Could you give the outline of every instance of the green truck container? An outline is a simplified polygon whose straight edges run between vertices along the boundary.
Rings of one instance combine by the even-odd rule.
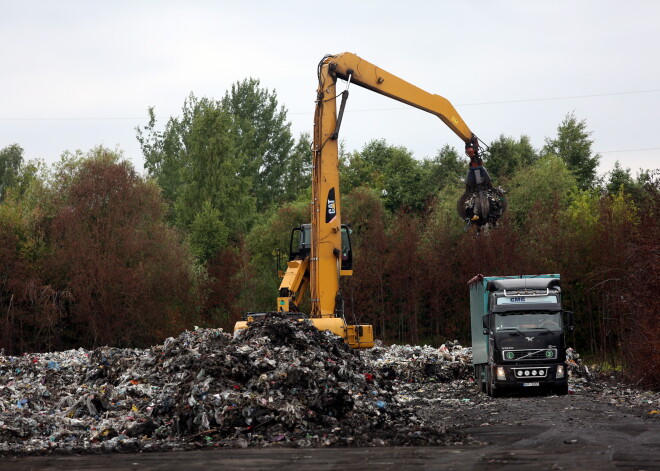
[[[573,329],[573,313],[562,310],[560,279],[560,274],[489,276],[478,275],[469,281],[472,347],[475,376],[480,383],[482,391],[494,397],[504,392],[539,390],[565,395],[568,391],[567,374],[565,363],[565,331]]]

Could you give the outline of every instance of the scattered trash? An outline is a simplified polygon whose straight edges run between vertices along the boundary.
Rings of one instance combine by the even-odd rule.
[[[450,341],[439,347],[377,344],[372,350],[359,352],[349,349],[341,339],[304,322],[296,322],[282,316],[260,318],[235,337],[217,329],[197,329],[166,340],[163,344],[145,350],[108,348],[25,355],[18,357],[0,356],[0,454],[88,453],[180,450],[219,446],[235,448],[285,446],[301,447],[438,445],[468,443],[470,438],[458,432],[468,410],[478,409],[484,418],[497,413],[498,404],[480,391],[473,378],[470,349]],[[660,411],[660,393],[647,393],[575,376],[569,380],[572,394],[598,394],[619,407],[641,407],[651,417]],[[438,414],[449,424],[439,427]]]
[[[464,349],[440,350],[429,347],[381,347],[365,356],[348,348],[342,340],[305,322],[293,322],[284,317],[272,316],[253,322],[250,328],[233,337],[219,329],[197,329],[166,340],[163,344],[146,350],[106,348],[0,358],[0,453],[20,453],[164,450],[217,446],[245,447],[282,445],[313,446],[423,445],[461,441],[461,435],[431,429],[398,392],[399,380],[447,381],[465,374],[469,358]]]
[[[592,375],[588,367],[581,362],[580,356],[575,349],[569,347],[566,351],[566,362],[569,377],[577,377],[584,378],[588,381],[592,379]]]

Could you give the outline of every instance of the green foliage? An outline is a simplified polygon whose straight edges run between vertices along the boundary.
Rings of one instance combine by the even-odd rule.
[[[610,223],[615,226],[638,227],[640,222],[639,209],[630,194],[626,193],[623,188],[620,191],[610,196],[609,206],[609,210],[606,216],[610,219]]]
[[[497,182],[502,179],[509,178],[519,169],[532,165],[538,160],[538,156],[535,150],[531,144],[528,136],[521,136],[519,140],[501,134],[498,138],[490,144],[489,148],[484,160],[484,163],[492,179]]]
[[[404,210],[418,212],[423,210],[434,191],[436,187],[429,188],[430,180],[428,176],[430,165],[423,165],[413,157],[411,152],[404,147],[388,145],[385,140],[373,140],[364,146],[363,151],[353,153],[343,158],[340,168],[343,192],[346,193],[357,187],[368,187],[382,193],[385,207],[390,211]]]
[[[203,204],[200,210],[195,216],[190,227],[190,240],[191,250],[198,260],[206,261],[212,258],[228,245],[229,231],[222,220],[220,211],[213,207],[210,201],[206,200]]]
[[[510,182],[510,191],[507,196],[509,209],[515,221],[520,225],[524,225],[532,211],[550,213],[553,207],[566,208],[577,189],[576,179],[562,160],[552,155],[543,156],[534,166],[521,169],[512,178]]]
[[[290,237],[292,229],[310,221],[310,207],[309,202],[288,203],[255,224],[246,237],[246,245],[251,257],[251,262],[254,269],[250,290],[244,293],[244,297],[249,299],[244,302],[253,310],[263,309],[268,310],[274,310],[279,282],[277,275],[277,259],[280,258],[280,269],[285,270],[288,261]]]
[[[401,147],[392,148],[386,164],[383,170],[384,176],[384,193],[385,207],[390,211],[395,212],[400,209],[416,212],[422,211],[425,207],[426,199],[428,195],[420,185],[424,180],[423,170],[419,162],[413,158],[412,153],[406,149]]]
[[[459,182],[454,183],[446,186],[439,191],[434,201],[428,221],[429,234],[439,231],[449,234],[451,238],[455,240],[463,234],[464,223],[457,213],[457,201],[465,190],[465,186]]]
[[[14,184],[23,164],[23,148],[16,144],[14,144],[1,149],[0,150],[0,203],[5,198],[7,190],[10,187]]]
[[[353,189],[361,187],[367,187],[375,189],[381,192],[383,187],[382,174],[376,172],[372,165],[365,160],[359,152],[355,151],[350,153],[340,154],[339,160],[340,176],[340,182],[343,195],[350,193]]]
[[[600,220],[600,195],[595,192],[580,191],[576,193],[571,202],[564,215],[566,222],[570,225],[572,230],[576,233],[589,234],[593,236],[598,227]]]
[[[137,127],[137,138],[141,146],[145,161],[145,168],[150,176],[156,179],[163,192],[163,197],[172,204],[177,198],[182,179],[181,173],[186,164],[187,156],[185,142],[187,135],[187,131],[191,124],[196,111],[197,100],[192,93],[184,102],[181,118],[170,118],[162,131],[157,131],[154,107],[148,109],[149,123],[143,128]]]
[[[614,195],[618,193],[624,193],[632,198],[638,207],[644,198],[648,198],[654,193],[653,175],[650,171],[640,170],[634,179],[629,168],[622,168],[618,160],[616,161],[613,169],[607,176],[605,188],[608,194]]]
[[[251,194],[252,180],[241,175],[240,170],[247,158],[237,148],[237,136],[231,116],[216,104],[205,99],[198,103],[197,111],[186,137],[187,160],[186,165],[180,172],[182,180],[175,206],[176,220],[180,228],[189,228],[198,210],[207,200],[220,211],[223,224],[228,228],[230,234],[235,238],[248,230],[253,220],[255,209],[255,200]]]
[[[311,163],[312,159],[311,154],[312,142],[308,133],[303,133],[299,137],[294,146],[288,159],[285,163],[285,171],[283,177],[283,186],[284,190],[283,201],[290,202],[297,200],[303,194],[307,192],[311,189]]]
[[[241,138],[236,141],[237,150],[246,157],[242,163],[241,174],[252,178],[257,210],[261,211],[272,205],[284,201],[286,195],[287,179],[303,177],[303,168],[300,162],[294,164],[295,168],[290,168],[290,154],[294,144],[290,129],[290,124],[286,120],[286,111],[284,107],[279,107],[275,91],[261,88],[259,79],[250,78],[233,84],[222,100],[222,108],[232,117],[236,130],[236,134]],[[302,184],[298,181],[288,183],[296,186]]]
[[[447,187],[454,187],[458,183],[463,181],[467,172],[468,165],[468,161],[457,152],[455,148],[449,145],[444,145],[432,160],[424,160],[422,164],[427,182],[426,181],[425,187],[428,191],[432,192],[437,189],[443,189]]]
[[[619,191],[621,187],[629,191],[635,186],[635,182],[632,176],[629,168],[622,168],[619,161],[617,160],[612,171],[609,173],[609,177],[606,186],[608,193],[613,194]]]
[[[0,204],[0,310],[12,314],[0,318],[0,344],[13,351],[83,344],[143,345],[193,323],[229,327],[243,310],[273,310],[279,282],[276,272],[278,253],[285,267],[292,228],[310,221],[310,140],[306,133],[293,141],[284,108],[278,106],[275,93],[262,88],[256,79],[237,82],[221,101],[189,95],[180,114],[157,129],[154,110],[150,108],[148,125],[137,131],[150,179],[144,179],[116,153],[100,147],[86,153],[68,151],[52,170],[37,162],[15,164],[18,148],[0,150],[4,182]],[[578,348],[593,352],[617,350],[618,340],[632,342],[631,325],[657,339],[657,293],[651,288],[657,268],[658,173],[642,172],[635,178],[617,163],[607,179],[607,193],[594,189],[598,155],[592,155],[590,133],[571,113],[558,128],[557,139],[548,139],[541,158],[524,135],[517,139],[501,136],[492,144],[485,163],[496,185],[507,183],[509,209],[498,228],[475,236],[473,231],[463,232],[464,225],[456,213],[456,202],[463,192],[468,160],[447,144],[432,159],[416,160],[408,149],[375,139],[358,151],[340,153],[342,221],[352,226],[354,276],[341,280],[348,315],[375,325],[377,336],[385,341],[414,342],[427,339],[439,345],[445,338],[469,340],[467,280],[476,274],[561,273],[566,307],[575,311],[579,322],[573,340]],[[648,343],[645,353],[658,350]]]
[[[138,135],[145,157],[147,170],[163,189],[164,196],[171,202],[172,219],[181,228],[188,231],[195,220],[199,210],[207,201],[220,212],[219,220],[234,240],[247,231],[252,223],[255,215],[255,198],[252,194],[252,177],[245,174],[249,158],[240,147],[241,132],[235,119],[220,103],[206,98],[198,99],[191,94],[184,104],[181,118],[170,118],[163,132],[156,131],[152,109],[150,124],[143,130],[139,130]]]
[[[343,213],[342,222],[350,224],[356,241],[359,246],[362,234],[382,230],[380,227],[386,225],[390,222],[390,214],[385,210],[384,203],[378,191],[365,187],[359,187],[346,194],[342,201]],[[373,229],[376,225],[380,229]]]
[[[592,147],[593,141],[590,137],[592,133],[587,128],[585,120],[578,121],[574,114],[570,112],[564,119],[557,129],[557,137],[554,139],[547,138],[544,153],[554,154],[563,160],[569,169],[575,176],[580,189],[586,189],[595,187],[597,175],[596,171],[600,157],[598,154],[593,155]]]

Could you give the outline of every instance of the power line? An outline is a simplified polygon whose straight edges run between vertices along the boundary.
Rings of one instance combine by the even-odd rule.
[[[652,148],[645,148],[631,149],[619,150],[615,150],[597,151],[597,153],[617,153],[628,152],[647,151],[660,150],[660,147],[656,147]]]
[[[150,117],[55,117],[53,118],[0,118],[0,121],[82,121],[105,120],[148,120]],[[157,119],[167,119],[170,117],[157,117]]]
[[[526,103],[531,102],[552,101],[589,98],[654,93],[660,92],[660,89],[652,89],[648,90],[642,90],[594,94],[554,97],[522,99],[486,102],[466,103],[462,103],[455,105],[464,107],[471,106],[479,106],[503,104]],[[83,121],[106,120],[147,120],[150,118],[146,117],[64,117],[42,118],[33,117],[23,118],[0,118],[0,121]],[[389,108],[353,109],[349,111],[354,112],[394,111],[406,110],[411,110],[414,108],[408,107],[391,107]],[[287,112],[291,115],[312,115],[313,111],[305,112]],[[172,116],[160,116],[155,119],[168,119]]]
[[[461,104],[458,106],[470,106],[485,105],[502,104],[517,103],[534,102],[545,101],[562,100],[575,99],[588,98],[612,96],[631,95],[635,94],[654,93],[660,92],[660,89],[653,89],[649,90],[644,90],[620,92],[616,92],[596,94],[581,95],[558,97],[538,98],[515,100],[499,101]]]
[[[588,98],[613,96],[632,95],[636,94],[655,93],[660,92],[660,89],[652,89],[648,90],[644,90],[604,93],[596,94],[580,95],[556,97],[536,98],[512,100],[494,101],[490,102],[460,103],[455,106],[462,106],[460,107],[490,105],[535,102],[564,100]],[[389,108],[365,109],[350,110],[354,112],[387,111],[410,110],[414,108],[408,107],[393,107]],[[311,114],[311,112],[297,112],[289,114]]]

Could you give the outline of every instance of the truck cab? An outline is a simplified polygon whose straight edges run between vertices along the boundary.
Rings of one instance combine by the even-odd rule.
[[[565,332],[573,328],[573,314],[562,309],[560,279],[558,274],[528,276],[486,277],[479,275],[469,282],[470,292],[472,343],[475,377],[480,384],[482,390],[492,396],[496,396],[503,392],[538,390],[560,394],[566,394],[568,390],[567,375],[565,364]]]

